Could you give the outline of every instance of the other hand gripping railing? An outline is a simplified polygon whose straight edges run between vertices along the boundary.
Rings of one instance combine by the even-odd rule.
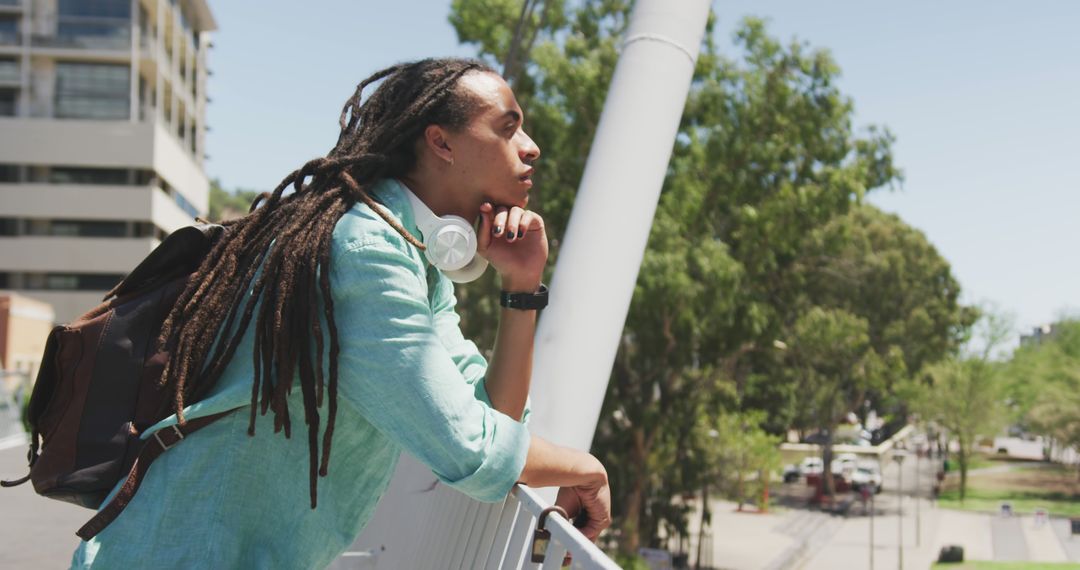
[[[514,487],[506,501],[506,506],[516,502],[519,506],[519,512],[507,544],[507,553],[516,556],[524,545],[524,553],[519,564],[502,564],[500,568],[537,568],[533,555],[539,553],[543,561],[540,567],[544,570],[561,568],[567,553],[570,558],[570,568],[588,570],[600,569],[619,569],[617,565],[565,518],[549,507],[536,491],[519,484]],[[536,544],[538,520],[545,513],[542,529],[547,532],[547,545]]]

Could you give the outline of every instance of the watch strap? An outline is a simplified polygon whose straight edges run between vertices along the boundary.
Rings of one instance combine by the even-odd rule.
[[[538,290],[532,293],[526,292],[514,292],[502,291],[500,297],[500,305],[506,308],[522,310],[539,310],[545,308],[548,303],[548,289],[546,285],[541,284]]]

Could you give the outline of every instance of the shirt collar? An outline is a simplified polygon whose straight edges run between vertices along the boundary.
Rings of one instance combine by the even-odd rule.
[[[374,185],[371,190],[374,199],[385,207],[402,224],[403,228],[422,242],[424,238],[417,225],[412,206],[406,194],[407,188],[397,179],[390,178],[381,180]]]

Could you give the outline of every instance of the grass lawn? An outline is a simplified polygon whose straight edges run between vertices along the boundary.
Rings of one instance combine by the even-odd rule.
[[[1057,570],[1080,569],[1080,564],[1074,563],[1052,563],[1030,562],[1004,562],[982,561],[969,561],[961,563],[934,563],[931,568],[937,570]]]
[[[1080,516],[1080,485],[1074,468],[1058,465],[1047,466],[1036,463],[1018,463],[1010,471],[994,473],[970,474],[968,480],[968,491],[964,503],[959,502],[959,474],[948,479],[940,497],[940,506],[954,509],[998,512],[1002,502],[1010,502],[1014,512],[1028,514],[1039,508],[1047,509],[1051,516]]]
[[[1007,464],[1009,462],[1003,461],[999,456],[982,453],[974,453],[969,459],[969,464],[968,466],[969,472],[973,470],[989,467],[994,467]],[[951,463],[953,468],[958,474],[959,467],[955,460]]]

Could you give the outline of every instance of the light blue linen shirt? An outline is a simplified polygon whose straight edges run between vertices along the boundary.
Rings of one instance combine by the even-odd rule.
[[[308,441],[299,384],[289,399],[293,428],[291,440],[273,432],[272,413],[258,418],[254,438],[247,435],[252,377],[253,332],[250,328],[219,383],[207,398],[186,408],[187,417],[194,418],[236,408],[242,409],[196,432],[156,460],[137,493],[122,514],[91,541],[82,543],[73,555],[72,568],[324,568],[346,549],[364,527],[388,484],[402,449],[428,465],[441,481],[481,501],[501,501],[521,474],[530,442],[527,427],[492,408],[483,383],[487,364],[475,345],[461,336],[452,283],[369,207],[358,203],[335,226],[329,270],[340,342],[339,404],[328,476],[318,479],[318,509],[310,509]],[[373,190],[379,201],[414,235],[419,236],[409,202],[397,181],[382,181]],[[176,422],[173,415],[146,432],[143,437]],[[324,427],[327,413],[325,400],[320,412]]]

